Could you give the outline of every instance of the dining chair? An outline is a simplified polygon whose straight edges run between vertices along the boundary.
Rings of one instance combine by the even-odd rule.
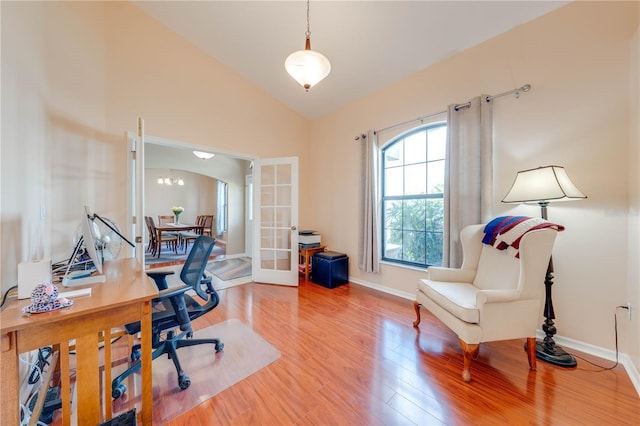
[[[158,237],[156,227],[152,217],[148,217],[150,227],[150,235],[153,235],[154,240],[154,248],[153,255],[159,256],[161,252],[162,243],[165,243],[166,247],[173,250],[177,255],[177,251],[178,243],[179,239],[177,233],[169,232],[162,232],[162,240],[158,240]]]
[[[213,228],[214,215],[203,215],[204,219],[203,226],[204,226],[203,231],[203,235],[212,236],[213,236],[213,232],[212,228]]]
[[[176,216],[170,215],[159,215],[158,218],[159,225],[163,225],[170,224],[174,223],[175,217]]]
[[[180,245],[184,250],[186,254],[186,252],[190,241],[194,241],[196,239],[201,235],[203,235],[203,228],[199,228],[194,230],[188,231],[183,231],[179,233]],[[198,215],[196,219],[196,223],[195,224],[200,226],[204,226],[205,222],[205,215]]]

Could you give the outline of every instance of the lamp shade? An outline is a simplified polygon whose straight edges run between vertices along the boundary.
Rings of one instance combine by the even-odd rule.
[[[515,203],[549,201],[563,201],[587,198],[571,181],[563,167],[551,165],[518,172],[515,180],[511,188],[502,201],[505,203]]]
[[[322,53],[308,49],[296,51],[290,54],[285,61],[285,69],[294,79],[308,91],[312,87],[328,76],[331,70],[331,65],[328,59]]]

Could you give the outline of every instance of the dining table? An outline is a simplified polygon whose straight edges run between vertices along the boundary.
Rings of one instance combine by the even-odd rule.
[[[157,241],[162,241],[162,233],[166,232],[195,231],[200,234],[202,234],[205,225],[192,224],[186,223],[165,223],[167,224],[157,225],[156,224],[155,229],[157,237]],[[159,259],[161,250],[158,250],[157,256]]]

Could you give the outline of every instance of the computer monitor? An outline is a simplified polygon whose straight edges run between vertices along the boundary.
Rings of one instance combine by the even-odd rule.
[[[90,270],[69,272],[73,263],[70,261],[61,284],[66,287],[72,287],[102,282],[106,282],[106,278],[102,273],[102,260],[98,255],[96,248],[96,239],[93,230],[93,224],[90,212],[87,206],[85,206],[81,224],[81,237],[84,242],[85,249],[95,267],[97,274]],[[74,259],[81,244],[77,244],[71,259]]]

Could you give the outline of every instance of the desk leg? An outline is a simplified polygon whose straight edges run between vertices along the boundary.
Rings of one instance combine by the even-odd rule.
[[[77,402],[78,412],[82,414],[82,422],[86,424],[100,424],[100,383],[99,360],[99,337],[97,332],[92,332],[76,338],[76,388],[77,394],[75,398]]]
[[[152,377],[152,367],[151,314],[151,301],[145,301],[142,307],[141,330],[141,341],[142,397],[142,425],[152,425],[152,408],[153,400]]]
[[[104,346],[104,387],[103,392],[104,396],[105,420],[111,420],[113,412],[111,392],[110,392],[112,380],[112,358],[111,335],[111,329],[107,328],[104,332],[103,338]]]
[[[59,360],[61,378],[63,378],[60,383],[62,407],[62,422],[63,426],[67,426],[71,424],[71,400],[70,371],[69,346],[67,340],[59,343],[60,357],[60,362]]]
[[[17,350],[16,333],[12,332],[7,334],[3,334],[1,338],[0,367],[0,371],[2,379],[1,399],[2,401],[0,415],[0,424],[13,425],[20,425],[19,414],[19,360]]]

